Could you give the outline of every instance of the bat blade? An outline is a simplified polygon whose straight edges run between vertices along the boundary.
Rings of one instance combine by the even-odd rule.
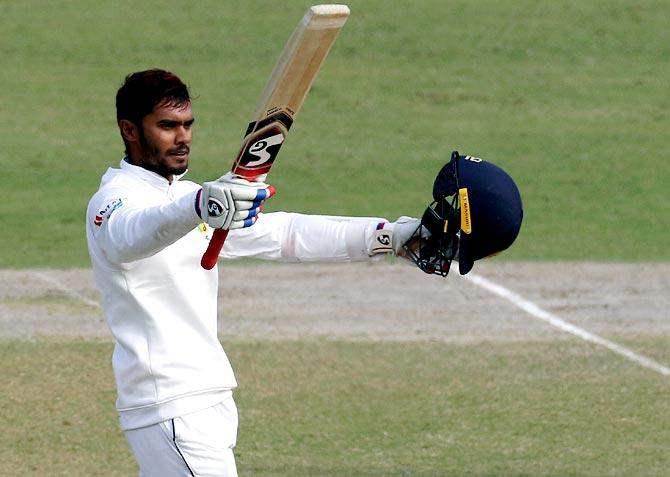
[[[231,169],[235,175],[251,180],[269,172],[289,130],[298,113],[323,62],[349,15],[349,8],[345,5],[329,4],[331,5],[315,5],[308,9],[286,44],[258,101],[254,117],[247,129],[244,140]],[[201,266],[206,269],[213,268],[226,239],[228,230],[216,229],[201,262]]]

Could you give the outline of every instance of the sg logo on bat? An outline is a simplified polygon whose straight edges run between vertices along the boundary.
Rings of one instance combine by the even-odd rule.
[[[258,159],[242,163],[246,167],[258,167],[268,162],[273,156],[268,149],[274,146],[280,146],[284,140],[284,134],[280,132],[280,133],[259,140],[255,142],[249,147],[248,152],[250,154],[257,157]],[[277,151],[273,151],[275,156]]]

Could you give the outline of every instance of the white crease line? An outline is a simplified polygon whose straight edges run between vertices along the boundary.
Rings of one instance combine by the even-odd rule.
[[[625,358],[641,366],[666,376],[670,376],[670,368],[644,356],[638,354],[618,344],[596,335],[567,322],[556,316],[544,310],[534,303],[504,287],[480,276],[470,273],[462,277],[477,285],[509,301],[516,306],[533,316],[563,331],[574,335],[588,342],[604,347]]]
[[[66,286],[61,283],[57,280],[44,273],[32,270],[30,273],[47,283],[56,287],[66,294],[88,305],[93,307],[100,308],[99,303],[86,297],[73,289]]]

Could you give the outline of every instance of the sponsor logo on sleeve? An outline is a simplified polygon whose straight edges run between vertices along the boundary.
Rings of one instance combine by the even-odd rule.
[[[115,199],[110,202],[103,208],[97,213],[94,219],[94,224],[99,227],[100,227],[105,219],[109,219],[113,212],[124,205],[122,199]]]

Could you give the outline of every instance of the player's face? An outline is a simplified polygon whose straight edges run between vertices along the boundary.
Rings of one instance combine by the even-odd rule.
[[[139,139],[141,150],[141,166],[169,179],[174,175],[181,175],[187,170],[192,136],[192,126],[194,122],[190,101],[179,106],[167,105],[156,107],[153,112],[143,118],[142,125],[139,132]]]

